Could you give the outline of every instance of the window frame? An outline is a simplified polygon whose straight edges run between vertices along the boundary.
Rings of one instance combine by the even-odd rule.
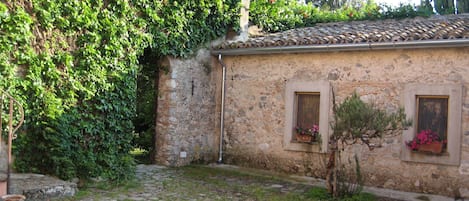
[[[283,146],[284,150],[295,151],[325,153],[327,152],[328,141],[329,137],[329,129],[330,99],[331,95],[330,84],[328,81],[320,80],[322,81],[295,81],[291,80],[286,82],[285,97],[285,117],[284,140]],[[319,112],[319,132],[321,136],[320,142],[316,144],[307,144],[293,141],[292,139],[295,133],[294,129],[296,122],[296,114],[297,106],[296,93],[316,93],[320,95]]]
[[[401,101],[403,103],[407,117],[408,118],[412,119],[413,123],[411,127],[403,131],[401,147],[401,153],[400,158],[404,161],[426,163],[449,165],[459,166],[460,162],[461,149],[462,127],[462,84],[409,84],[404,87],[404,89]],[[419,96],[422,97],[448,97],[447,136],[447,147],[446,152],[441,155],[436,155],[413,152],[407,147],[405,143],[413,139],[417,132],[418,117],[417,102]]]

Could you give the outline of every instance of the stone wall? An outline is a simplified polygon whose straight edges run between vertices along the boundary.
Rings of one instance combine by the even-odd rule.
[[[287,82],[291,80],[307,81],[328,80],[334,89],[337,101],[340,102],[355,91],[367,102],[372,102],[389,111],[394,111],[401,106],[401,96],[405,85],[410,83],[459,84],[463,87],[462,113],[461,156],[460,165],[455,166],[401,161],[400,156],[403,142],[400,136],[383,140],[383,147],[371,151],[365,146],[355,145],[347,147],[343,159],[358,152],[360,161],[367,185],[410,191],[441,194],[451,196],[469,196],[469,97],[466,92],[469,85],[469,48],[448,48],[442,49],[391,50],[295,54],[254,55],[246,56],[225,56],[223,59],[227,66],[226,101],[224,152],[225,162],[233,164],[311,176],[324,177],[327,154],[288,151],[283,148],[283,141],[285,122],[285,87]],[[220,68],[214,68],[216,80],[221,80]],[[218,81],[216,89],[220,89]],[[218,108],[220,103],[216,99]]]
[[[162,65],[168,67],[168,72],[162,72],[159,81],[157,122],[156,131],[156,162],[162,164],[172,166],[176,166],[185,165],[193,162],[214,161],[217,155],[217,140],[215,137],[215,119],[216,115],[215,108],[215,86],[211,76],[212,69],[211,58],[208,50],[201,50],[192,59],[183,59],[167,58]]]

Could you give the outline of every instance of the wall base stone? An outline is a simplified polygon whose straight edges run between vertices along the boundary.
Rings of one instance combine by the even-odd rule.
[[[469,175],[469,161],[464,161],[466,162],[461,162],[461,164],[459,168],[459,173],[462,175]]]

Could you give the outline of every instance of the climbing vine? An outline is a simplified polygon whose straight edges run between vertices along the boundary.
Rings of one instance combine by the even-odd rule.
[[[113,0],[39,0],[35,1],[17,0],[5,0],[0,2],[0,87],[20,100],[25,108],[26,120],[18,139],[15,143],[16,169],[20,171],[38,172],[56,175],[64,179],[76,178],[103,177],[115,180],[127,179],[134,167],[133,160],[129,153],[132,148],[134,126],[132,121],[135,116],[137,77],[139,69],[139,58],[147,47],[154,56],[187,56],[202,44],[223,34],[228,26],[233,23],[237,7],[236,1],[225,1],[187,0],[183,1]]]

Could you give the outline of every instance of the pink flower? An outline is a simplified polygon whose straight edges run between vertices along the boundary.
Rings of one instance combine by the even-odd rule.
[[[304,128],[297,126],[296,125],[295,129],[298,134],[305,135],[310,135],[315,136],[319,135],[319,126],[317,125],[313,125],[313,127],[309,128]]]
[[[421,144],[430,144],[434,142],[437,142],[446,143],[446,140],[443,140],[443,141],[440,139],[438,134],[430,130],[423,130],[415,136],[411,141],[404,143],[412,150],[417,150]]]

